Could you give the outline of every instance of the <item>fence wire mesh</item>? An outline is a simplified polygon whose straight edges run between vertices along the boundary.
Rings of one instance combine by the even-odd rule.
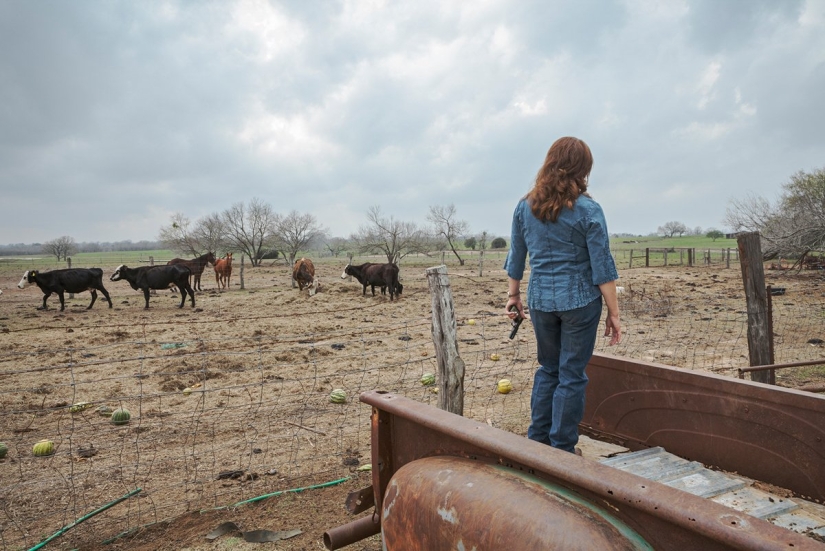
[[[421,376],[438,371],[431,337],[430,300],[422,270],[408,268],[402,302],[391,303],[384,297],[365,297],[351,285],[329,283],[324,290],[330,303],[312,302],[286,285],[273,291],[251,283],[243,306],[234,305],[241,293],[199,293],[202,312],[170,308],[169,299],[152,298],[155,312],[138,309],[142,296],[112,294],[117,307],[111,311],[99,305],[87,313],[88,295],[80,294],[64,313],[33,311],[42,298],[37,289],[17,299],[4,292],[0,317],[0,438],[10,450],[0,465],[0,545],[4,549],[26,549],[90,511],[139,487],[141,493],[75,528],[77,540],[97,541],[187,512],[225,506],[278,491],[341,479],[370,461],[370,408],[358,401],[358,393],[378,388],[436,406],[436,386],[422,386]],[[747,315],[738,270],[667,269],[622,271],[623,342],[613,348],[599,338],[597,351],[691,369],[702,369],[732,376],[748,364]],[[510,323],[503,315],[507,278],[499,269],[478,277],[472,268],[449,268],[455,304],[459,352],[465,363],[465,416],[517,434],[526,434],[533,372],[536,368],[534,335],[525,321],[515,339],[509,341]],[[769,274],[788,291],[772,301],[777,363],[822,358],[824,295],[821,278],[815,273]],[[98,409],[128,408],[132,417],[126,425],[116,425]],[[55,454],[35,458],[31,447],[42,438],[55,442]],[[259,272],[260,281],[287,281],[280,270]],[[504,377],[512,380],[514,391],[498,395],[495,383]],[[343,388],[348,397],[343,405],[330,402],[330,391]],[[72,413],[72,406],[83,402],[90,406]]]

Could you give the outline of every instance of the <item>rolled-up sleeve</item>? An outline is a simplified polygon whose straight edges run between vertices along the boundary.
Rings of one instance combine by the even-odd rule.
[[[510,248],[504,264],[504,268],[511,279],[522,280],[525,268],[527,249],[524,233],[524,221],[522,216],[524,200],[521,200],[515,209],[512,222]]]
[[[595,207],[591,213],[586,237],[592,272],[592,285],[599,285],[618,279],[618,273],[609,246],[609,236],[604,215],[600,207],[594,203]]]

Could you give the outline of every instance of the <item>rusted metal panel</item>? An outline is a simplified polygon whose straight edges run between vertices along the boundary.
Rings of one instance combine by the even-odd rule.
[[[457,457],[441,456],[420,459],[405,465],[395,473],[386,491],[381,519],[384,548],[388,551],[437,551],[510,549],[514,550],[557,549],[589,551],[596,549],[635,551],[653,549],[649,544],[607,510],[582,498],[568,489],[516,470]]]
[[[821,502],[825,501],[825,397],[803,392],[701,372],[684,370],[637,360],[631,360],[595,353],[586,370],[590,381],[587,388],[585,413],[580,428],[583,433],[598,439],[619,443],[631,449],[659,446],[678,456],[785,488],[807,499]]]
[[[501,465],[527,474],[576,494],[588,502],[610,510],[614,516],[657,550],[715,549],[825,549],[825,545],[724,506],[617,469],[536,443],[520,436],[389,393],[374,391],[363,393],[359,399],[373,406],[373,427],[372,456],[374,489],[378,510],[383,510],[383,503],[391,477],[405,465],[421,458],[447,455]]]

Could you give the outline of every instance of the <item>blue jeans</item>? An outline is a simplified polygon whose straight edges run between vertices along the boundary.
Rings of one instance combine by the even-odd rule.
[[[540,365],[535,374],[531,398],[531,423],[528,429],[528,438],[573,453],[578,440],[578,425],[583,416],[586,385],[588,381],[585,370],[593,352],[602,309],[602,300],[600,296],[588,305],[571,311],[549,312],[529,310],[537,342],[537,359]]]

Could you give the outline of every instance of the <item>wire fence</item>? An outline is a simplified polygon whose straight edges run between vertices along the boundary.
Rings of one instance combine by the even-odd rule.
[[[72,530],[72,541],[98,541],[188,512],[225,506],[269,493],[343,478],[370,461],[370,408],[358,401],[358,393],[379,388],[436,406],[436,387],[421,385],[422,375],[437,372],[425,280],[407,277],[403,300],[420,304],[420,316],[390,317],[367,308],[315,310],[289,299],[261,300],[254,312],[220,307],[208,321],[177,313],[165,319],[138,316],[126,310],[86,317],[71,308],[64,317],[35,318],[31,302],[10,303],[0,318],[0,436],[10,450],[0,465],[0,548],[27,549],[90,511],[139,487],[142,492]],[[624,291],[620,296],[624,332],[622,344],[610,348],[599,338],[597,351],[690,369],[702,369],[732,376],[748,363],[747,320],[743,291],[722,280],[736,281],[736,271],[670,269],[658,280],[644,270],[623,274]],[[508,340],[509,323],[501,314],[506,278],[500,271],[478,279],[471,266],[452,274],[460,353],[465,363],[465,416],[520,434],[526,434],[536,345],[529,323],[523,324],[515,340]],[[776,363],[822,358],[825,286],[814,274],[783,274],[788,292],[773,302]],[[35,458],[32,445],[45,438],[55,443],[54,454]],[[132,418],[124,425],[112,424],[109,410],[127,408]],[[496,382],[508,377],[515,390],[506,395],[496,393]],[[331,390],[345,390],[345,404],[331,403]],[[818,367],[809,367],[812,378],[818,376]]]

